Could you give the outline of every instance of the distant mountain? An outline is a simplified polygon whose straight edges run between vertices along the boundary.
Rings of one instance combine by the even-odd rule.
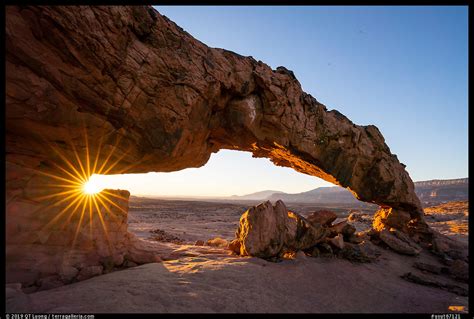
[[[274,191],[268,190],[254,193],[242,196],[233,196],[228,199],[237,200],[268,200],[275,201],[280,199],[289,203],[293,202],[306,203],[326,203],[330,204],[335,203],[358,203],[359,201],[353,196],[351,192],[344,188],[335,186],[336,187],[321,187],[305,192],[293,194],[286,193],[279,191]],[[429,205],[452,201],[468,200],[468,178],[461,179],[441,180],[432,180],[415,182],[415,191],[418,196],[424,205]]]
[[[262,191],[249,194],[240,196],[236,195],[231,196],[229,199],[242,200],[264,200],[274,194],[287,194],[285,193],[280,191],[270,190],[264,190],[266,191]]]
[[[234,200],[268,200],[275,201],[280,199],[285,202],[316,203],[349,203],[358,202],[348,190],[340,187],[335,186],[333,187],[321,187],[305,192],[293,194],[277,191],[267,190],[246,195],[240,196],[234,195],[228,198]]]
[[[286,202],[292,202],[315,203],[357,203],[358,201],[347,189],[340,187],[334,186],[336,187],[321,187],[305,192],[294,194],[289,194],[285,193],[275,194],[270,195],[267,199],[274,201],[280,199]]]

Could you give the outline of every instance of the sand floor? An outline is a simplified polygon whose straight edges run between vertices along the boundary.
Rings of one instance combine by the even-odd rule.
[[[187,203],[160,203],[160,208],[147,207],[132,208],[129,214],[129,230],[142,239],[162,256],[163,262],[143,265],[110,273],[54,289],[27,294],[8,288],[6,302],[8,312],[99,313],[104,312],[111,313],[214,313],[250,313],[450,313],[449,306],[463,306],[466,312],[468,299],[442,289],[412,283],[399,278],[402,274],[416,271],[412,266],[415,261],[436,263],[437,258],[425,251],[418,257],[403,256],[378,247],[382,254],[376,262],[365,264],[355,264],[339,258],[314,258],[299,255],[296,259],[275,263],[256,258],[231,256],[227,250],[214,247],[192,245],[197,240],[205,240],[219,236],[226,239],[232,239],[239,219],[246,207],[238,204],[196,204],[191,211]],[[182,239],[184,244],[160,242],[150,239],[152,229],[161,229]],[[342,211],[340,216],[348,216]]]

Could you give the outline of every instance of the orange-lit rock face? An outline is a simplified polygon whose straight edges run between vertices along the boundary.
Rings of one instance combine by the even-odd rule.
[[[282,67],[273,70],[263,62],[222,49],[209,48],[152,8],[139,6],[101,7],[25,7],[9,6],[6,10],[6,94],[7,202],[7,215],[24,214],[22,225],[42,222],[30,220],[32,200],[44,191],[38,171],[54,168],[54,163],[61,162],[61,157],[50,146],[54,146],[67,158],[100,156],[103,162],[108,159],[104,173],[171,171],[204,165],[212,153],[224,148],[253,152],[255,157],[267,157],[277,165],[291,167],[300,172],[319,177],[349,189],[361,200],[407,212],[419,224],[424,224],[420,202],[414,192],[414,185],[404,167],[390,151],[376,126],[358,126],[335,110],[329,111],[314,98],[304,92],[292,72]],[[20,205],[16,210],[10,207]]]
[[[129,191],[103,190],[109,194],[98,206],[93,203],[90,196],[81,201],[77,201],[77,209],[64,209],[73,201],[65,201],[60,203],[55,199],[38,202],[26,199],[18,199],[7,202],[6,231],[7,244],[6,249],[6,266],[7,282],[21,282],[25,286],[38,284],[38,279],[57,275],[59,282],[68,283],[81,278],[77,276],[82,269],[99,265],[104,268],[118,266],[122,264],[127,253],[128,243],[127,223],[128,203]],[[64,272],[74,274],[68,277]]]

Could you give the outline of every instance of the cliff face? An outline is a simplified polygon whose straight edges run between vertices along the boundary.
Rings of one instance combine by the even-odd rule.
[[[420,202],[414,191],[414,185],[404,167],[390,151],[376,126],[357,126],[336,110],[328,111],[325,106],[303,91],[294,73],[281,66],[274,70],[262,62],[223,49],[209,48],[150,7],[136,6],[131,7],[7,6],[6,11],[6,93],[7,203],[27,203],[39,207],[45,204],[35,199],[47,193],[45,171],[55,176],[67,176],[64,171],[57,168],[58,162],[67,167],[65,158],[78,163],[97,158],[105,167],[92,165],[85,175],[100,171],[107,174],[175,171],[204,165],[212,153],[224,148],[253,152],[254,157],[267,157],[277,165],[291,167],[300,172],[319,177],[349,189],[361,200],[393,208],[390,217],[380,221],[386,224],[402,215],[403,224],[410,222],[411,231],[426,230]],[[7,215],[12,213],[7,206]]]
[[[463,179],[439,180],[434,180],[419,182],[415,182],[416,193],[424,205],[433,205],[445,202],[452,201],[459,201],[468,200],[469,189],[469,185],[468,178],[461,178]]]

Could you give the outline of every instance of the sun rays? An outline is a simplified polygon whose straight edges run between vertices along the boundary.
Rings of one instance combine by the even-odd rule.
[[[75,142],[69,135],[67,141],[61,145],[45,142],[46,145],[56,157],[57,161],[51,163],[45,169],[35,169],[35,173],[44,177],[45,183],[40,187],[42,195],[34,197],[34,200],[44,203],[43,209],[56,212],[53,217],[41,229],[41,233],[50,233],[55,229],[66,230],[75,226],[71,234],[72,239],[71,248],[75,246],[80,234],[88,229],[89,239],[92,239],[93,225],[98,224],[110,250],[109,231],[107,227],[112,222],[118,223],[124,220],[124,216],[118,216],[128,212],[120,205],[116,203],[119,201],[128,201],[128,199],[111,190],[103,189],[95,175],[105,174],[112,172],[119,174],[125,173],[138,162],[124,168],[122,161],[130,152],[130,148],[124,152],[118,148],[122,135],[116,135],[115,142],[111,145],[110,140],[107,144],[109,150],[104,152],[104,144],[105,130],[103,128],[97,143],[91,142],[85,128],[81,133],[84,139],[82,143]],[[108,224],[105,219],[111,220]],[[80,149],[78,145],[84,145]],[[120,165],[121,169],[117,169]]]

